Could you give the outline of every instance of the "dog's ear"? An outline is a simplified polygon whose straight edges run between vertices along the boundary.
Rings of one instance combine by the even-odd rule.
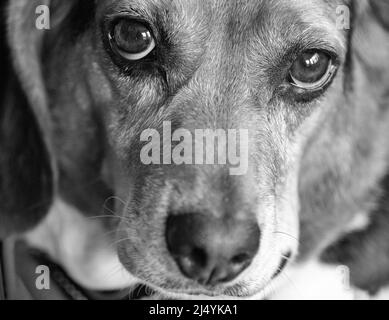
[[[41,56],[45,34],[50,31],[37,27],[37,19],[41,18],[45,8],[49,8],[51,25],[56,23],[65,16],[72,1],[44,0],[13,0],[9,2],[7,14],[7,38],[9,49],[9,57],[12,62],[13,67],[9,69],[9,74],[5,97],[0,105],[0,239],[16,232],[22,232],[35,226],[48,212],[54,197],[56,182],[56,163],[51,138],[52,126],[43,76]]]

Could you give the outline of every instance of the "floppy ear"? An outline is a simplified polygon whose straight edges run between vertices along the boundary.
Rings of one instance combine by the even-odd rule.
[[[0,238],[7,236],[15,232],[21,232],[33,227],[47,214],[52,202],[56,184],[56,165],[51,138],[52,127],[41,65],[41,56],[45,33],[50,32],[46,30],[39,30],[36,26],[36,21],[39,16],[36,11],[39,6],[52,4],[51,21],[56,24],[56,18],[62,17],[72,1],[36,0],[13,0],[9,2],[7,14],[7,38],[10,51],[10,58],[13,62],[13,67],[10,73],[5,99],[0,106]],[[65,7],[61,11],[61,2]]]

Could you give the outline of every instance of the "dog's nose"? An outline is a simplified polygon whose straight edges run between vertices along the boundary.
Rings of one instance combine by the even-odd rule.
[[[166,230],[167,244],[170,252],[176,261],[181,271],[185,276],[198,282],[203,285],[210,285],[212,286],[234,280],[239,274],[249,266],[258,250],[260,239],[260,231],[257,223],[253,221],[238,221],[213,218],[202,214],[183,214],[170,216],[167,222]]]

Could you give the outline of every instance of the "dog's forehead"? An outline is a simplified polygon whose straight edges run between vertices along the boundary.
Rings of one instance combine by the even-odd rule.
[[[312,20],[319,17],[324,18],[333,16],[337,5],[344,4],[348,0],[336,0],[332,1],[328,0],[240,0],[238,1],[226,0],[150,0],[146,1],[140,0],[106,0],[97,2],[98,7],[108,8],[121,11],[130,9],[150,15],[154,14],[163,15],[176,14],[181,13],[183,18],[187,19],[191,17],[217,19],[217,21],[234,18],[243,22],[252,21],[252,19],[261,19],[270,20],[272,17],[279,21],[281,17],[288,20],[288,16],[295,19],[295,15],[299,15],[303,19]]]
[[[343,32],[336,28],[337,6],[347,3],[348,0],[243,0],[236,1],[228,0],[150,0],[146,1],[140,0],[104,0],[97,3],[101,15],[119,12],[134,12],[149,19],[165,29],[167,34],[174,34],[183,30],[189,30],[192,36],[201,29],[214,30],[216,29],[233,37],[248,38],[252,36],[265,35],[266,40],[272,38],[279,40],[292,40],[311,29],[315,29],[318,36],[322,30],[324,35],[330,35],[340,48],[344,42]]]

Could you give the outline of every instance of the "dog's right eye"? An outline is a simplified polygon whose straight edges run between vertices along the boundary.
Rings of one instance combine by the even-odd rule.
[[[127,60],[136,61],[144,58],[150,54],[154,49],[156,45],[154,37],[151,30],[144,24],[138,21],[127,19],[120,19],[113,27],[113,28],[109,34],[109,38],[111,47],[114,52]]]
[[[320,50],[309,50],[302,53],[294,63],[289,73],[290,75],[290,81],[292,85],[298,88],[312,91],[323,88],[332,78],[336,70],[336,67],[330,55]]]

